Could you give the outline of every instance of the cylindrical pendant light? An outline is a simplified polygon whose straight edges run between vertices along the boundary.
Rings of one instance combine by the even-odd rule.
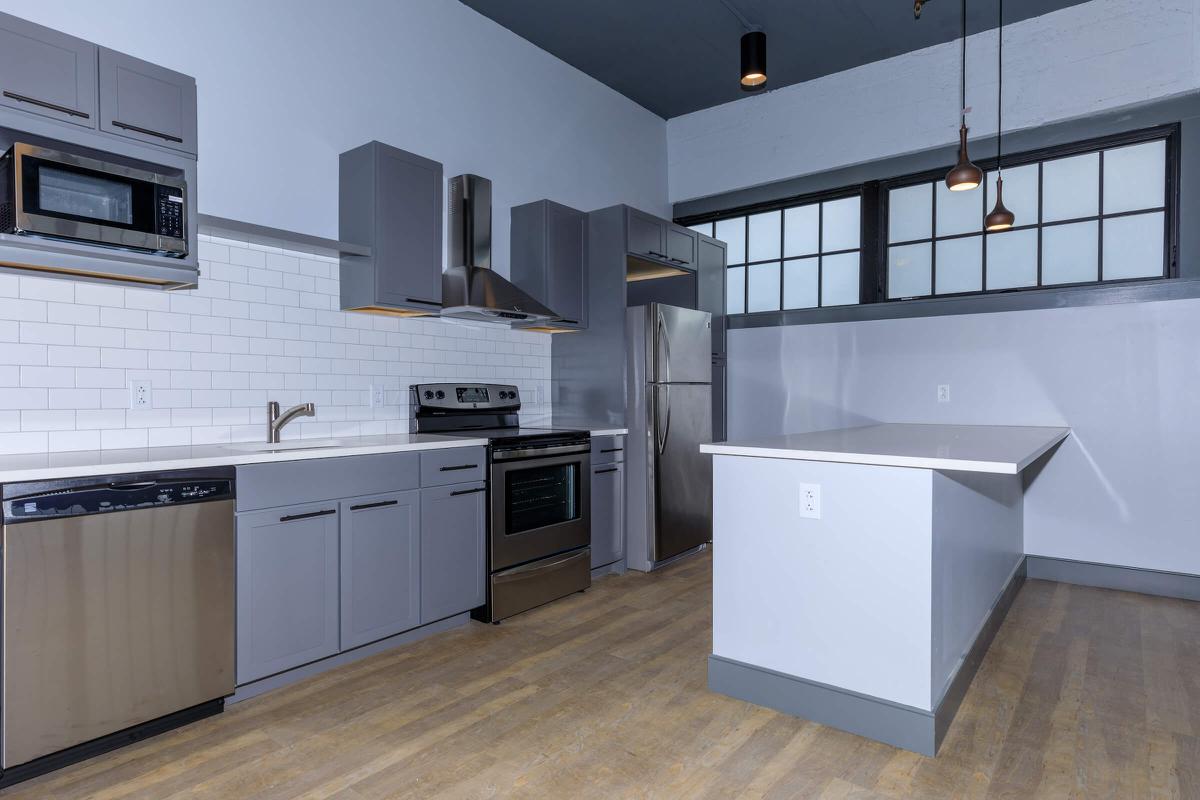
[[[1002,231],[1012,227],[1015,222],[1015,215],[1003,204],[1002,189],[1002,170],[1001,166],[1002,148],[1002,58],[1003,30],[1003,0],[999,0],[998,53],[997,133],[997,165],[996,202],[994,208],[985,218],[985,228],[989,231]]]
[[[966,0],[961,1],[961,40],[960,133],[960,144],[957,164],[946,175],[945,182],[948,189],[952,191],[963,191],[975,189],[983,182],[983,171],[970,160],[967,147],[968,129],[966,125],[966,89],[965,66],[967,31]]]
[[[767,80],[766,67],[766,34],[762,31],[751,31],[741,36],[741,86],[744,91],[756,91],[764,88]]]

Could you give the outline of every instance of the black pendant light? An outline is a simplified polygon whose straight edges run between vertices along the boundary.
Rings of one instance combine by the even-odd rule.
[[[960,122],[960,144],[957,164],[946,174],[945,182],[949,191],[963,191],[975,189],[983,182],[983,171],[970,160],[967,147],[968,129],[966,123],[966,90],[965,67],[967,33],[966,0],[961,1],[961,70],[960,105],[961,109]]]
[[[1002,231],[1011,228],[1015,222],[1015,215],[1004,205],[1002,193],[1003,182],[1001,165],[1002,147],[1002,55],[1003,33],[1003,0],[999,0],[998,55],[997,131],[997,165],[996,202],[994,208],[985,218],[985,227],[987,231]]]
[[[745,91],[757,91],[764,88],[767,80],[766,67],[766,36],[763,31],[756,30],[745,33],[740,39],[741,53],[741,76],[740,80],[741,88]]]

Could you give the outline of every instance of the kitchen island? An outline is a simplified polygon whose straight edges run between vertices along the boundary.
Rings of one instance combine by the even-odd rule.
[[[928,755],[934,755],[971,679],[1024,578],[1023,472],[1070,434],[1068,428],[886,424],[701,446],[714,457],[714,503],[713,650],[709,663],[709,687],[716,691]]]

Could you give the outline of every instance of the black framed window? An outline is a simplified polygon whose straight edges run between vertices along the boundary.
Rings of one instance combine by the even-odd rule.
[[[694,230],[727,242],[726,305],[728,314],[756,313],[860,303],[863,204],[861,193],[855,188],[781,206],[726,217],[690,226]]]

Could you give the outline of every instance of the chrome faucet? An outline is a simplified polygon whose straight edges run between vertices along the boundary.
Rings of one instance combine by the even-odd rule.
[[[267,439],[268,443],[280,443],[280,430],[298,416],[314,417],[316,413],[315,405],[311,402],[298,405],[291,408],[281,414],[279,403],[271,400],[268,404],[268,426]]]

